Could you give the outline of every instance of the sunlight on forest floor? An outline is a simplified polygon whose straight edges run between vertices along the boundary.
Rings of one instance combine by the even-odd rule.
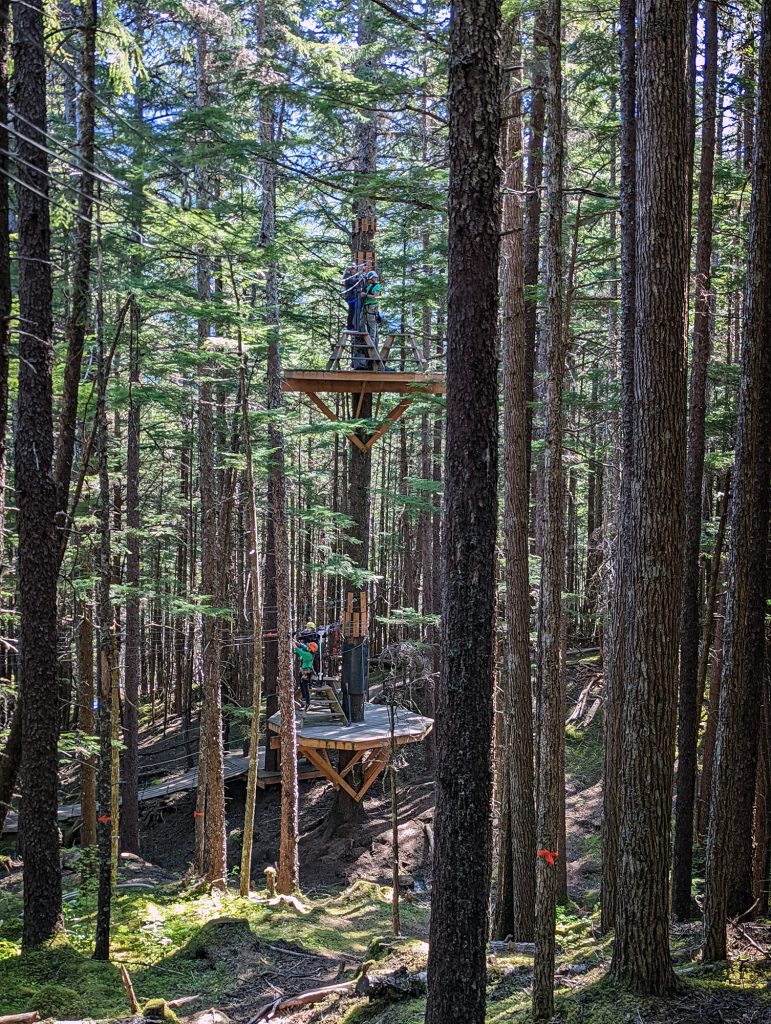
[[[140,1002],[200,994],[190,1013],[213,1005],[241,1024],[279,993],[292,994],[352,977],[361,964],[370,960],[372,972],[391,971],[404,964],[409,971],[425,970],[429,911],[426,893],[401,903],[403,941],[391,939],[391,889],[363,881],[327,894],[316,889],[302,899],[309,913],[268,905],[262,898],[240,899],[234,890],[223,896],[211,895],[199,883],[159,881],[152,867],[139,861],[122,865],[123,882],[113,901],[113,964],[91,961],[96,905],[96,884],[94,880],[65,892],[65,909],[68,941],[58,948],[20,956],[22,902],[19,875],[8,877],[0,889],[0,1015],[34,1010],[61,1019],[124,1017],[129,1013],[118,965],[128,967]],[[586,728],[568,728],[567,743],[570,889],[576,901],[558,911],[557,936],[556,1019],[566,1024],[767,1024],[771,1019],[771,967],[751,944],[734,935],[733,963],[715,968],[699,964],[699,925],[673,926],[671,939],[675,968],[687,988],[670,1001],[644,1000],[623,994],[605,981],[613,939],[598,934],[599,784],[603,730],[599,716]],[[526,1024],[530,1019],[532,957],[505,952],[490,954],[488,962],[488,1024]],[[391,1005],[335,996],[322,1005],[301,1008],[282,1019],[297,1024],[420,1024],[426,1000],[414,999]],[[762,949],[771,945],[771,928],[766,921],[746,925]]]

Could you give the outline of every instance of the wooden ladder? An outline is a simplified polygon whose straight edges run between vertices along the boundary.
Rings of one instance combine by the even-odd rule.
[[[384,361],[370,336],[368,332],[361,332],[344,330],[334,347],[326,366],[326,371],[341,370],[340,362],[346,354],[349,344],[355,344],[364,350],[362,354],[366,355],[371,370],[385,370]],[[359,341],[355,342],[354,339],[364,339],[363,343]]]
[[[321,697],[327,701],[332,717],[344,724],[347,724],[347,718],[340,702],[337,692],[332,684],[321,680],[317,686],[311,685],[311,697]]]

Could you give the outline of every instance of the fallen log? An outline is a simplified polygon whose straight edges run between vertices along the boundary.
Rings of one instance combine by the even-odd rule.
[[[506,952],[527,955],[534,955],[535,951],[535,944],[526,942],[516,942],[508,939],[506,940],[494,940],[489,943],[489,948],[491,952],[498,953]]]
[[[0,1024],[32,1024],[40,1020],[40,1015],[36,1010],[29,1012],[0,1016]]]
[[[201,998],[200,994],[182,997],[168,1001],[166,1006],[170,1009],[176,1009],[189,1004]]]
[[[355,995],[374,999],[398,1000],[425,994],[427,987],[427,971],[408,972],[406,967],[402,966],[395,971],[385,974],[365,974],[356,982]]]
[[[331,995],[353,993],[355,984],[354,980],[307,991],[296,995],[274,1000],[261,1009],[256,1016],[251,1018],[247,1024],[264,1024],[273,1019],[278,1012],[321,1001]]]

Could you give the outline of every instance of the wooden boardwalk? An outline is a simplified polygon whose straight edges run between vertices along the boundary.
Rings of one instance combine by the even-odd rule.
[[[139,801],[144,802],[166,797],[176,793],[196,789],[198,784],[198,767],[196,766],[180,775],[162,782],[142,788],[139,792]],[[248,758],[231,752],[226,752],[224,762],[225,781],[248,775]],[[260,746],[257,784],[261,789],[268,785],[280,783],[280,774],[276,772],[265,772],[265,748]],[[60,805],[58,812],[59,823],[78,819],[81,814],[80,802]],[[322,777],[322,773],[308,764],[300,762],[300,780]],[[12,811],[7,814],[3,833],[16,833],[18,829],[18,815]]]

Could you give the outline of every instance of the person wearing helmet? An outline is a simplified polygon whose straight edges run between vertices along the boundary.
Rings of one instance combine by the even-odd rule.
[[[382,288],[378,271],[367,272],[363,294],[363,300],[365,320],[365,328],[369,335],[373,345],[377,350],[378,326],[382,320],[379,310],[379,300],[382,292]]]
[[[315,651],[311,650],[311,647],[316,647],[316,644],[307,645],[298,642],[294,649],[294,652],[300,660],[300,687],[305,709],[307,710],[310,705],[310,685],[314,670],[314,665]]]
[[[298,641],[313,651],[314,656],[313,667],[314,671],[317,675],[321,675],[321,660],[319,652],[320,648],[320,636],[315,622],[309,619],[298,635]]]

